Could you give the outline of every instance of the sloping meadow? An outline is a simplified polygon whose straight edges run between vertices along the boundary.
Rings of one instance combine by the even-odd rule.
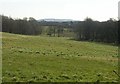
[[[3,70],[2,74],[3,82],[12,82],[10,81],[17,82],[94,82],[98,81],[105,82],[116,82],[118,81],[118,77],[117,72],[118,74],[118,61],[117,56],[118,58],[118,47],[116,46],[107,45],[103,44],[89,42],[79,41],[70,40],[69,38],[63,37],[53,37],[37,36],[33,36],[21,35],[15,34],[3,33],[2,42],[2,65]]]

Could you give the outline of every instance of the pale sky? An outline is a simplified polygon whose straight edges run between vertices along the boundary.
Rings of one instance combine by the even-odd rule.
[[[92,18],[93,20],[104,21],[108,20],[109,18],[113,18],[117,19],[118,17],[118,1],[120,1],[120,0],[0,0],[0,14],[8,16],[11,16],[13,18],[33,17],[34,18],[38,20],[38,19],[51,18],[62,19],[66,19],[81,20],[81,21],[88,17]]]

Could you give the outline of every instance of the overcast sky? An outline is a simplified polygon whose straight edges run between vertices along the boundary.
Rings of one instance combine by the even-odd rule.
[[[13,17],[14,18],[32,17],[36,19],[50,18],[63,19],[83,20],[87,17],[89,17],[95,20],[104,21],[108,20],[109,18],[113,18],[117,19],[118,17],[118,1],[120,0],[0,0],[0,14],[1,14]]]

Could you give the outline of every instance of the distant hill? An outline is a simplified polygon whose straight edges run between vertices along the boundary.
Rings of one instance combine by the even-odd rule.
[[[50,18],[46,19],[41,19],[37,21],[41,21],[54,22],[67,22],[74,21],[76,20],[68,19],[57,19]]]

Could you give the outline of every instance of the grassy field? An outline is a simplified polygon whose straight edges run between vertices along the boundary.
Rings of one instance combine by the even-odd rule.
[[[2,51],[3,49],[2,56],[2,64],[3,62],[2,72],[3,82],[17,81],[18,82],[69,82],[96,82],[94,81],[114,82],[118,81],[118,77],[113,71],[113,70],[118,71],[118,58],[117,60],[118,54],[118,47],[109,45],[102,44],[91,42],[78,41],[70,40],[69,38],[63,37],[53,37],[37,36],[33,36],[21,35],[15,34],[3,33],[2,42]]]

